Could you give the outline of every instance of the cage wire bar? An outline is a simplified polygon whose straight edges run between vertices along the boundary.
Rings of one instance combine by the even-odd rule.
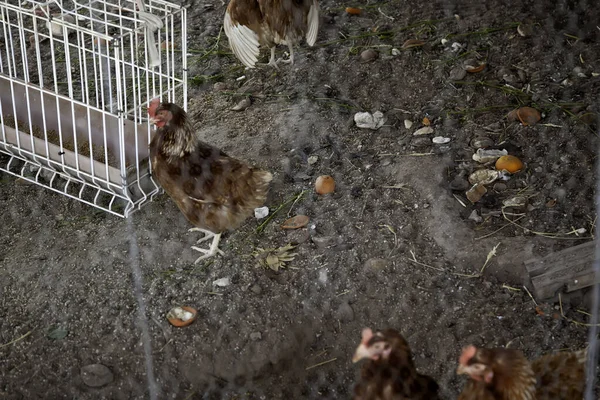
[[[151,128],[147,116],[147,101],[156,97],[179,103],[187,110],[186,9],[162,0],[53,0],[48,2],[10,0],[0,3],[0,170],[125,218],[160,191],[150,174],[148,145],[151,138]]]

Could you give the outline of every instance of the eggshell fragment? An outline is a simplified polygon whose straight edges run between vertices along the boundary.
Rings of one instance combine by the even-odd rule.
[[[197,310],[191,307],[184,306],[182,307],[175,307],[170,310],[167,315],[167,319],[173,326],[178,327],[184,327],[189,325],[196,319],[197,315]]]

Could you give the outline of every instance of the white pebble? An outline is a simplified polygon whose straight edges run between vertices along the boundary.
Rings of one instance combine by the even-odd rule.
[[[255,208],[254,212],[255,218],[259,220],[264,218],[269,215],[269,208],[265,206],[264,207],[256,208]]]

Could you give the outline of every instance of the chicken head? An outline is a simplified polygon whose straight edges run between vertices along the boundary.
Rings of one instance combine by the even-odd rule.
[[[365,328],[362,332],[362,339],[360,344],[357,348],[352,359],[353,363],[355,363],[366,358],[374,360],[378,360],[380,358],[387,358],[391,351],[391,346],[379,332],[375,333],[369,328]]]
[[[474,381],[484,381],[487,383],[491,383],[494,373],[491,367],[482,362],[479,362],[475,357],[477,353],[477,348],[472,345],[463,349],[463,350],[459,359],[459,365],[457,369],[457,374],[465,374],[470,376]]]

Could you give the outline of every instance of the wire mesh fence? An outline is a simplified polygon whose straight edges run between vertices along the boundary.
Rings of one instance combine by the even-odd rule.
[[[593,3],[584,1],[512,1],[508,0],[407,2],[402,0],[320,1],[320,25],[316,46],[296,45],[294,64],[246,69],[232,52],[222,27],[227,1],[185,0],[178,5],[146,1],[147,11],[160,17],[164,26],[153,33],[161,65],[151,68],[146,26],[134,3],[79,2],[46,11],[46,3],[30,3],[20,18],[13,3],[0,5],[6,28],[0,47],[4,75],[13,70],[15,82],[31,80],[26,93],[56,94],[55,108],[67,100],[69,118],[77,107],[119,120],[137,134],[118,133],[115,165],[101,135],[101,155],[94,155],[96,141],[68,149],[65,128],[54,145],[103,164],[95,175],[52,160],[50,148],[34,155],[25,144],[5,150],[11,173],[37,180],[47,163],[66,181],[87,185],[138,207],[138,191],[154,199],[125,222],[49,192],[0,176],[3,227],[0,240],[0,394],[7,398],[350,399],[362,366],[351,361],[364,327],[397,329],[408,339],[418,370],[436,379],[443,399],[455,399],[468,381],[455,374],[464,345],[520,349],[530,361],[544,355],[589,348],[587,399],[597,398],[597,358],[598,290],[592,265],[594,247],[578,248],[596,240],[598,125],[600,16]],[[231,155],[273,173],[267,219],[251,218],[237,230],[223,234],[223,255],[198,264],[191,248],[199,237],[186,232],[191,226],[167,195],[157,196],[158,188],[144,189],[139,171],[150,135],[145,106],[149,97],[158,96],[185,106],[198,137]],[[32,122],[24,99],[21,107],[2,108],[3,130],[22,123],[21,132],[30,133]],[[515,174],[501,174],[479,149],[517,157],[523,168]],[[177,329],[166,318],[176,305],[196,308],[196,321]],[[532,281],[527,265],[545,259],[558,273]],[[319,196],[313,186],[320,175],[332,175],[336,184],[333,194]],[[57,22],[63,35],[58,38],[47,26],[53,13],[72,14],[73,22]],[[280,228],[295,214],[309,217],[307,226],[296,230]],[[356,114],[369,113],[377,130],[358,127]],[[578,258],[574,264],[556,262],[569,248]],[[479,183],[470,177],[486,173],[485,192],[471,189]],[[116,185],[106,178],[107,165],[117,168]],[[70,67],[71,84],[54,81]],[[567,387],[570,383],[551,373],[549,381]],[[529,119],[525,106],[539,112],[539,122]],[[259,62],[269,61],[269,48],[261,48]],[[41,138],[52,144],[50,135],[40,122]],[[286,46],[276,47],[276,58],[285,57]],[[138,170],[130,177],[128,153]],[[277,258],[278,271],[262,261]],[[90,381],[88,371],[98,371],[99,382]],[[44,67],[54,56],[58,71]],[[20,108],[27,114],[11,123]],[[540,297],[538,287],[553,293]],[[28,42],[37,31],[41,41]]]

